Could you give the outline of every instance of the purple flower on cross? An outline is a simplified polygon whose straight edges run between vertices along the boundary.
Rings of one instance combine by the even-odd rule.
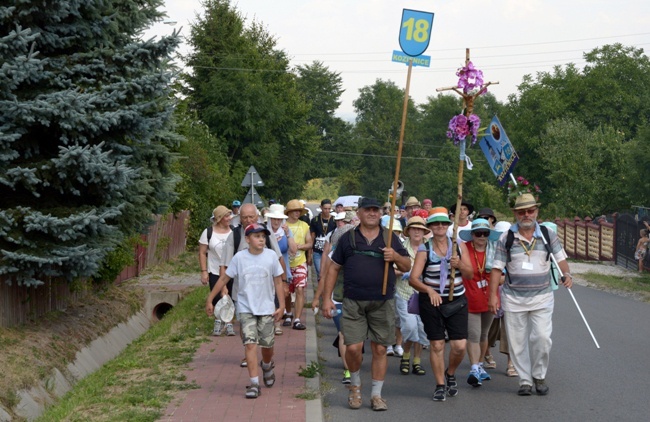
[[[447,137],[453,141],[456,146],[469,135],[471,134],[472,138],[471,139],[472,144],[476,143],[477,139],[478,131],[480,124],[480,119],[476,114],[471,114],[468,119],[463,113],[455,116],[450,120],[447,133]]]
[[[488,88],[482,89],[484,81],[483,80],[483,71],[476,69],[471,61],[469,61],[466,66],[459,69],[456,74],[459,78],[457,86],[462,89],[465,94],[473,95],[477,93],[483,94]]]

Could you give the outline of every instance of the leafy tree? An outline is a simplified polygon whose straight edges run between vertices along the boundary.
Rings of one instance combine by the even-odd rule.
[[[388,189],[393,185],[396,161],[399,141],[404,99],[404,91],[392,82],[379,79],[373,85],[364,87],[360,91],[359,97],[353,104],[357,113],[357,117],[353,141],[359,145],[363,155],[360,166],[364,170],[360,175],[361,194],[382,198],[386,198]],[[407,113],[407,124],[405,132],[405,139],[411,139],[419,118],[419,114],[413,102],[409,98]],[[408,148],[403,146],[403,155],[407,154]]]
[[[49,277],[63,277],[69,280],[95,275],[104,256],[127,235],[145,228],[153,213],[161,212],[174,197],[175,177],[171,171],[172,158],[168,147],[178,144],[179,138],[169,131],[172,109],[169,94],[170,69],[167,60],[180,41],[176,34],[156,40],[139,39],[141,31],[163,17],[156,9],[163,3],[159,0],[52,1],[10,0],[0,5],[0,118],[0,220],[0,274],[12,277],[21,285],[37,285]]]
[[[178,106],[175,113],[178,133],[184,136],[187,141],[180,144],[174,151],[180,156],[174,166],[174,171],[182,177],[177,187],[178,199],[173,205],[174,211],[190,210],[190,226],[188,232],[188,244],[196,244],[203,229],[210,224],[209,219],[214,208],[218,205],[229,205],[234,197],[240,181],[233,179],[230,175],[230,164],[225,152],[225,144],[221,142],[211,134],[208,127],[197,118],[196,113],[187,109],[187,101],[183,101]]]
[[[540,163],[547,174],[548,185],[542,185],[544,199],[563,215],[595,216],[629,207],[629,198],[625,196],[626,146],[622,141],[622,136],[610,127],[606,127],[589,130],[584,123],[571,119],[558,119],[548,125],[539,142]]]
[[[315,128],[308,124],[309,104],[296,88],[296,76],[288,71],[289,61],[285,52],[276,49],[276,40],[259,23],[254,22],[247,26],[244,19],[229,0],[207,0],[204,4],[205,10],[192,27],[188,42],[195,50],[186,57],[186,64],[193,69],[186,77],[191,106],[213,134],[225,144],[228,157],[232,160],[233,177],[240,180],[252,163],[265,180],[265,190],[277,197],[296,197],[302,190],[311,161],[319,147]]]
[[[344,168],[348,167],[347,162],[349,157],[343,153],[350,152],[348,146],[351,136],[351,125],[335,115],[335,111],[341,105],[340,96],[344,91],[342,87],[342,79],[339,73],[331,71],[318,60],[309,65],[297,66],[296,70],[298,74],[297,87],[311,105],[307,121],[316,128],[320,141],[320,147],[323,153],[316,156],[316,163],[311,167],[308,177],[312,178],[325,177],[337,174]]]

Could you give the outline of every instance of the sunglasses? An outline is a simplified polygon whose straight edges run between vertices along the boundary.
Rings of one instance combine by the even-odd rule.
[[[537,208],[528,208],[530,209],[517,210],[516,213],[519,216],[530,215],[534,215],[534,213],[539,209]]]
[[[488,237],[490,234],[490,232],[488,231],[475,231],[471,234],[477,237]]]
[[[442,226],[440,225],[449,226],[450,224],[451,223],[443,222],[438,222],[440,221],[436,222],[429,223],[429,225],[436,226]]]

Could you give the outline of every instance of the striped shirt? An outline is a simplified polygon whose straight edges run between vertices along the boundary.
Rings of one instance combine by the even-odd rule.
[[[502,234],[496,244],[496,250],[492,269],[502,270],[506,267],[508,274],[502,289],[502,303],[504,311],[520,312],[553,307],[553,296],[550,277],[551,259],[547,259],[547,250],[539,226],[537,226],[532,240],[528,242],[518,231],[516,225],[513,225],[514,239],[510,252],[511,261],[507,263],[507,253],[505,246],[507,239],[507,231]],[[566,260],[566,255],[555,233],[549,229],[549,237],[552,252],[558,262]]]
[[[443,257],[438,256],[435,252],[432,244],[433,238],[431,238],[424,244],[419,246],[418,253],[423,252],[428,253],[428,256],[423,273],[423,283],[429,286],[432,286],[437,293],[439,293],[441,297],[448,297],[450,284],[448,279],[445,285],[443,292],[440,293],[440,270]],[[454,278],[454,297],[458,297],[465,293],[462,277],[459,269],[456,268]],[[451,266],[448,262],[446,264],[449,271]]]

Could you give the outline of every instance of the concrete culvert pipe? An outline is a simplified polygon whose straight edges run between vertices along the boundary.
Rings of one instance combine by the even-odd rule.
[[[169,312],[172,308],[173,310],[173,305],[170,304],[165,302],[162,302],[155,306],[153,310],[153,315],[154,320],[161,320],[167,312]]]

